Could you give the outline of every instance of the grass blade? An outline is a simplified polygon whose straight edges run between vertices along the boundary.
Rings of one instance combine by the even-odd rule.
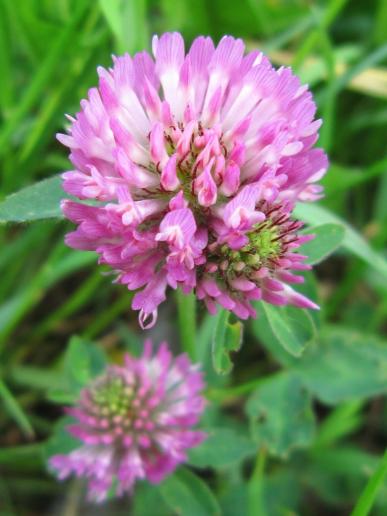
[[[366,486],[358,500],[356,505],[352,513],[351,512],[351,516],[367,516],[369,513],[374,503],[378,491],[382,486],[384,479],[387,474],[387,449],[378,467],[374,473],[369,480]]]
[[[11,392],[2,380],[0,378],[0,397],[3,401],[6,410],[18,425],[21,430],[27,438],[34,438],[34,431],[27,417],[22,408]]]
[[[6,122],[0,132],[0,155],[2,155],[7,151],[9,142],[14,132],[19,124],[39,97],[46,84],[50,79],[56,67],[61,61],[61,57],[64,51],[71,41],[78,24],[85,12],[88,5],[86,2],[79,2],[70,23],[62,30],[51,47],[46,58],[42,63],[37,73],[22,97],[12,115]]]

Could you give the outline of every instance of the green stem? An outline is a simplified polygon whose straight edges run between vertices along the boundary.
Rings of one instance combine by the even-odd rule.
[[[263,485],[264,475],[267,453],[266,448],[262,446],[258,451],[254,468],[248,484],[248,516],[255,516],[259,514],[261,516],[266,516],[267,513],[265,509]]]
[[[194,362],[196,359],[196,299],[193,293],[187,295],[183,294],[179,289],[177,292],[177,299],[178,319],[181,344],[183,349]]]

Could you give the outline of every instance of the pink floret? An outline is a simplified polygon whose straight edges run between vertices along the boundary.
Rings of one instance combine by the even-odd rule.
[[[82,390],[77,405],[66,411],[76,419],[75,424],[68,427],[68,432],[81,441],[80,446],[68,454],[54,455],[49,462],[50,466],[61,480],[73,475],[87,479],[89,499],[98,502],[105,500],[110,489],[114,487],[115,493],[119,496],[132,493],[135,481],[145,479],[152,483],[159,483],[179,465],[187,460],[187,450],[201,443],[205,437],[204,433],[194,428],[198,422],[205,406],[205,401],[201,393],[204,386],[201,373],[185,354],[173,358],[166,343],[162,344],[153,357],[151,343],[146,341],[142,358],[136,358],[126,355],[124,366],[111,366],[91,384]]]
[[[93,207],[67,200],[63,202],[63,214],[79,226],[65,240],[73,248],[97,251],[100,263],[109,264],[117,273],[118,280],[131,290],[144,289],[134,296],[133,308],[140,311],[139,318],[142,327],[149,327],[156,322],[158,305],[164,300],[167,287],[180,288],[185,292],[195,291],[213,314],[219,304],[244,319],[255,315],[250,302],[260,296],[268,302],[314,308],[314,304],[295,292],[287,283],[297,283],[290,271],[307,269],[294,251],[304,242],[297,232],[302,224],[292,219],[293,206],[299,201],[316,201],[322,196],[322,187],[317,183],[326,172],[328,161],[323,150],[314,148],[321,121],[314,118],[316,109],[311,94],[288,67],[276,70],[262,53],[255,51],[245,54],[242,40],[224,36],[216,48],[210,38],[197,37],[186,54],[181,34],[168,33],[153,39],[153,58],[145,52],[115,58],[111,69],[98,68],[99,86],[90,90],[88,99],[81,102],[81,111],[73,118],[67,135],[58,135],[58,139],[71,150],[70,157],[75,169],[63,174],[63,189],[83,202],[94,200]],[[240,280],[252,282],[254,286],[247,295]],[[276,289],[271,289],[270,279],[275,281]]]

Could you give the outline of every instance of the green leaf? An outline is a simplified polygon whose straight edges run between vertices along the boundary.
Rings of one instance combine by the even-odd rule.
[[[55,176],[27,187],[7,197],[4,201],[0,203],[0,224],[10,222],[18,223],[50,218],[61,218],[62,216],[60,209],[60,201],[67,196],[61,188],[61,177]]]
[[[55,424],[53,432],[51,436],[46,442],[43,448],[44,458],[45,456],[46,461],[54,455],[59,454],[67,454],[80,446],[80,441],[75,438],[68,432],[67,427],[76,421],[72,418],[67,416],[63,417]]]
[[[364,490],[359,498],[351,516],[367,516],[372,508],[374,501],[379,490],[383,483],[384,479],[387,474],[387,450],[386,450],[380,464],[369,480]]]
[[[315,235],[314,239],[302,245],[301,253],[308,256],[306,263],[313,265],[322,261],[336,250],[341,244],[345,236],[345,229],[341,224],[328,223],[308,229],[305,233]]]
[[[221,468],[233,465],[239,464],[246,458],[256,453],[257,447],[249,438],[230,428],[211,428],[208,433],[208,438],[198,446],[189,451],[189,463],[197,467],[204,468],[208,467]]]
[[[370,476],[377,468],[379,461],[379,457],[372,455],[353,445],[344,444],[339,446],[329,445],[325,447],[317,448],[310,450],[308,462],[303,469],[303,476],[306,485],[312,489],[320,499],[324,500],[330,504],[345,506],[351,500],[355,500],[359,495],[363,486]]]
[[[300,378],[291,372],[274,376],[266,381],[253,392],[246,405],[246,411],[249,416],[252,435],[258,445],[267,447],[271,454],[286,457],[291,449],[308,446],[312,442],[315,432],[315,419],[311,404],[311,399]]]
[[[370,398],[387,392],[387,345],[375,337],[364,335],[352,330],[337,327],[326,329],[321,336],[321,344],[303,357],[301,361],[295,366],[297,371],[301,376],[308,389],[322,401],[328,404],[336,404],[348,400]]]
[[[222,512],[222,516],[248,515],[248,508],[247,485],[239,479],[237,482],[228,483],[227,487],[220,492],[219,495]]]
[[[132,514],[136,516],[148,516],[152,515],[163,516],[171,516],[171,512],[164,500],[158,487],[145,482],[137,482],[133,495],[133,510]]]
[[[339,217],[320,205],[313,204],[299,203],[296,207],[294,211],[295,216],[311,225],[330,223],[337,224],[343,226],[345,230],[345,235],[342,244],[346,249],[367,263],[385,277],[387,278],[387,261],[371,247],[367,241],[356,231],[348,224]]]
[[[160,486],[160,490],[164,499],[174,513],[175,514],[187,516],[213,516],[221,514],[220,508],[216,499],[205,483],[197,476],[189,470],[181,467],[176,473],[168,477]]]
[[[316,329],[313,320],[308,312],[299,308],[290,306],[282,307],[274,306],[268,303],[263,302],[259,305],[264,309],[262,311],[278,343],[290,354],[296,357],[300,357],[308,344],[316,338]]]
[[[243,330],[243,324],[239,321],[232,323],[229,322],[230,312],[225,310],[221,310],[215,328],[212,344],[212,360],[215,371],[219,374],[229,374],[233,366],[230,356],[230,352],[235,352],[239,350],[242,344]]]
[[[259,312],[258,317],[252,321],[252,328],[258,344],[260,348],[263,346],[277,363],[285,367],[291,367],[298,359],[286,351],[275,335],[263,310]],[[258,302],[255,306],[259,307]]]
[[[64,356],[64,365],[63,369],[62,376],[59,380],[48,393],[47,397],[51,401],[62,404],[72,404],[77,398],[81,389],[95,377],[104,371],[106,364],[106,358],[104,352],[97,346],[93,343],[76,336],[72,336]]]
[[[65,372],[70,384],[74,383],[81,387],[85,385],[94,377],[101,373],[105,367],[106,363],[104,353],[96,346],[92,343],[82,339],[82,338],[75,336],[71,338],[65,357]]]

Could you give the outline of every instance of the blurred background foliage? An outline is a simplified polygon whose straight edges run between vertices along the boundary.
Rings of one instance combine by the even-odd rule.
[[[149,49],[151,34],[172,30],[181,30],[188,44],[198,34],[207,34],[218,40],[224,33],[244,38],[249,48],[261,47],[277,65],[292,65],[315,94],[320,116],[324,119],[320,141],[330,156],[331,168],[324,180],[326,198],[321,202],[326,216],[349,222],[358,233],[345,226],[345,245],[309,274],[306,287],[322,305],[321,313],[309,315],[302,311],[282,313],[278,324],[278,313],[261,307],[259,320],[245,325],[242,349],[231,356],[235,364],[231,374],[220,376],[213,371],[210,354],[211,338],[218,320],[207,316],[198,306],[197,358],[202,360],[207,375],[210,404],[204,423],[211,435],[206,447],[191,454],[189,467],[158,489],[140,485],[131,503],[113,502],[99,509],[84,505],[82,487],[77,483],[58,484],[46,471],[43,455],[62,446],[60,429],[52,434],[63,409],[52,401],[66,402],[79,367],[89,369],[94,340],[110,361],[120,361],[124,349],[139,350],[142,338],[130,307],[131,295],[97,267],[95,255],[66,249],[62,239],[68,224],[48,221],[19,226],[0,225],[2,249],[0,257],[0,515],[80,514],[191,515],[348,515],[356,504],[355,515],[367,514],[375,498],[372,515],[387,515],[386,461],[380,462],[387,439],[387,354],[387,281],[385,260],[387,239],[387,2],[383,0],[160,0],[0,0],[0,122],[1,198],[25,186],[69,168],[65,150],[56,141],[53,134],[64,127],[64,113],[74,114],[88,89],[97,83],[96,65],[110,66],[111,54]],[[170,292],[170,302],[162,310],[152,336],[156,342],[166,337],[179,349],[175,299]],[[317,212],[313,225],[324,221]],[[184,336],[184,321],[180,318],[180,334]],[[370,478],[367,490],[358,496]]]

